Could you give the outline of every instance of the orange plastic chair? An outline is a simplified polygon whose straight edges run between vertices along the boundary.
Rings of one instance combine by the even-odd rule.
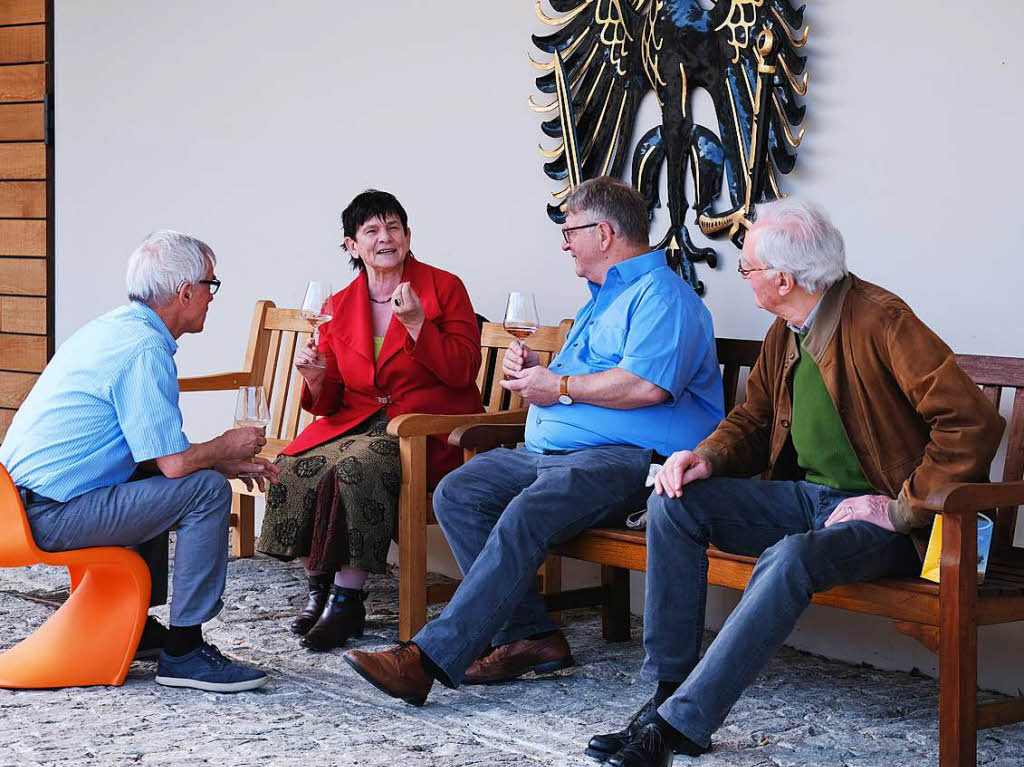
[[[119,547],[90,548],[54,553],[42,552],[35,544],[20,496],[6,469],[0,464],[0,567],[18,567],[43,564],[67,567],[70,577],[70,595],[63,605],[36,631],[13,647],[0,654],[0,688],[46,688],[93,685],[119,685],[123,683],[140,639],[149,605],[150,575],[144,560],[135,552]]]

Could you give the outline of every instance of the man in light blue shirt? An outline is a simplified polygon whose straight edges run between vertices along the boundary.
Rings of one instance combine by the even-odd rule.
[[[664,251],[649,252],[647,240],[649,221],[644,200],[632,187],[607,177],[581,183],[566,200],[565,250],[573,256],[577,275],[587,280],[592,298],[579,312],[563,348],[548,368],[525,344],[514,342],[504,357],[504,386],[529,402],[525,449],[487,451],[445,477],[433,493],[433,507],[465,578],[440,617],[428,623],[409,644],[386,652],[349,651],[345,657],[358,673],[383,691],[417,705],[423,704],[434,680],[450,686],[508,681],[530,671],[547,673],[573,664],[567,641],[550,618],[535,585],[535,574],[550,548],[593,526],[622,525],[626,514],[642,507],[649,493],[644,485],[652,457],[690,448],[706,437],[723,417],[723,393],[710,314],[690,287],[666,265]]]
[[[166,561],[166,530],[178,525],[170,631],[149,619],[141,650],[160,650],[156,681],[165,685],[231,692],[263,686],[269,678],[262,672],[228,660],[203,640],[201,625],[219,612],[226,574],[226,540],[231,501],[229,478],[255,473],[258,484],[276,480],[277,467],[255,455],[266,441],[261,429],[233,429],[208,442],[192,445],[182,431],[175,357],[178,336],[202,331],[209,305],[220,283],[214,276],[215,254],[204,242],[176,232],[162,231],[149,236],[130,257],[126,284],[131,302],[88,323],[61,345],[16,415],[0,448],[0,459],[21,492],[34,539],[42,550],[59,551],[107,545],[135,546],[151,559]],[[165,594],[165,583],[154,582],[154,595]],[[133,476],[153,475],[130,481]]]

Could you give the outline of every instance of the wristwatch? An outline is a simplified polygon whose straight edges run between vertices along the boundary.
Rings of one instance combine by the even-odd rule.
[[[571,405],[575,402],[568,393],[568,383],[570,376],[568,375],[563,375],[560,379],[558,403],[565,405]]]

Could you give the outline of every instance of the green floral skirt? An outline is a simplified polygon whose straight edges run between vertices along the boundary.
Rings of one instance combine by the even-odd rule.
[[[398,439],[386,434],[387,420],[383,410],[336,439],[293,456],[280,456],[276,462],[281,469],[278,483],[268,488],[265,513],[257,550],[280,559],[308,557],[310,570],[331,572],[347,565],[374,573],[385,573],[388,550],[395,530],[401,481]]]

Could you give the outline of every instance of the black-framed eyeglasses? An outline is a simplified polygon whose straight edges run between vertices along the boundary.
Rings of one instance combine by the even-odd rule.
[[[209,286],[210,294],[215,295],[218,291],[222,283],[219,279],[214,278],[212,279],[205,279],[197,281],[200,284],[204,284]]]
[[[601,222],[595,222],[572,227],[566,227],[561,229],[565,243],[571,243],[570,233],[580,230],[592,228],[600,225]]]
[[[768,271],[773,268],[769,267],[745,268],[741,259],[737,264],[737,272],[741,275],[745,277],[754,272],[763,271]]]

